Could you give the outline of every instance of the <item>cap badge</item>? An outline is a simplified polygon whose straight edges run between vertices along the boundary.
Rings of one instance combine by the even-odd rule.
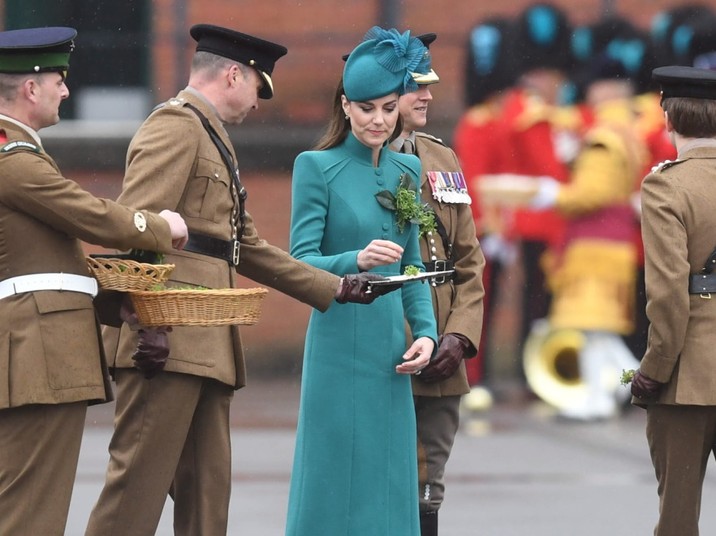
[[[143,213],[139,212],[134,212],[134,224],[139,232],[145,232],[147,225],[146,219]]]

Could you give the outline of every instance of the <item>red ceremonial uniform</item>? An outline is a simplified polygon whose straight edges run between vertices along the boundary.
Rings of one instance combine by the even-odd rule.
[[[459,159],[472,201],[471,208],[478,237],[493,233],[503,234],[504,222],[497,207],[486,214],[480,203],[479,182],[481,176],[503,172],[498,145],[506,143],[506,133],[501,116],[503,98],[495,97],[467,110],[458,123],[454,136],[454,149]],[[487,256],[483,272],[484,300],[483,334],[488,332],[493,302],[494,283],[500,271],[500,264]],[[482,380],[485,358],[485,347],[488,342],[488,336],[482,336],[476,358],[465,361],[469,385],[477,384]]]
[[[551,177],[561,182],[567,182],[569,177],[569,164],[578,149],[579,137],[589,119],[582,109],[566,108],[547,104],[541,98],[528,94],[524,89],[514,89],[508,95],[505,101],[502,120],[506,134],[505,143],[498,146],[500,163],[499,168],[506,172],[536,177],[543,176]],[[515,210],[513,225],[511,231],[514,236],[521,239],[545,242],[552,244],[560,242],[563,233],[564,221],[554,209],[537,211],[528,209]]]

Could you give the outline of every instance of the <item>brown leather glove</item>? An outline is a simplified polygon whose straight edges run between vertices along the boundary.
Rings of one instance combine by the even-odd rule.
[[[164,369],[170,352],[167,333],[173,331],[170,326],[155,327],[157,328],[143,327],[139,328],[138,333],[139,336],[137,348],[132,357],[135,367],[141,371],[146,379],[151,379]]]
[[[389,285],[370,286],[367,282],[374,281],[384,280],[385,278],[374,273],[368,272],[363,272],[358,274],[350,274],[343,276],[338,292],[336,296],[336,301],[341,304],[351,302],[351,303],[370,304],[378,297],[398,289],[402,286],[402,282]]]
[[[648,400],[657,398],[664,384],[656,381],[650,378],[637,370],[632,378],[631,387],[631,391],[632,395],[639,399]]]
[[[418,377],[423,381],[427,383],[433,383],[445,380],[453,375],[458,368],[462,360],[476,356],[476,350],[468,338],[461,334],[455,333],[447,333],[441,336],[436,354]]]

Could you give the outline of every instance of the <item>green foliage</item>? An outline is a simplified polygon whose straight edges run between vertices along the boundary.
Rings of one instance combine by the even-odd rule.
[[[633,369],[627,370],[623,369],[622,372],[621,376],[620,381],[622,385],[626,385],[630,383],[633,379],[634,375],[637,371]]]
[[[201,286],[184,285],[178,286],[174,286],[168,287],[163,283],[159,283],[152,286],[147,290],[152,291],[163,291],[172,290],[170,291],[179,290],[211,290],[210,288]]]
[[[389,210],[396,212],[396,224],[400,233],[404,232],[406,225],[411,224],[419,225],[419,237],[436,230],[435,214],[429,205],[420,201],[418,190],[414,182],[406,172],[400,175],[399,185],[395,194],[385,190],[378,192],[375,196],[379,204]]]
[[[407,265],[404,269],[403,275],[408,276],[413,276],[418,275],[421,271],[419,268],[413,265]]]
[[[135,261],[140,262],[151,264],[164,264],[164,254],[135,248],[130,250],[129,254]]]

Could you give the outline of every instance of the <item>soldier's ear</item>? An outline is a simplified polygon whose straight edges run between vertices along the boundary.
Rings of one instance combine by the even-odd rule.
[[[36,100],[38,87],[38,80],[34,77],[28,77],[20,86],[20,91],[23,95],[27,99],[34,102]]]
[[[666,110],[664,111],[665,127],[667,132],[672,132],[675,130],[669,118],[668,113]]]

